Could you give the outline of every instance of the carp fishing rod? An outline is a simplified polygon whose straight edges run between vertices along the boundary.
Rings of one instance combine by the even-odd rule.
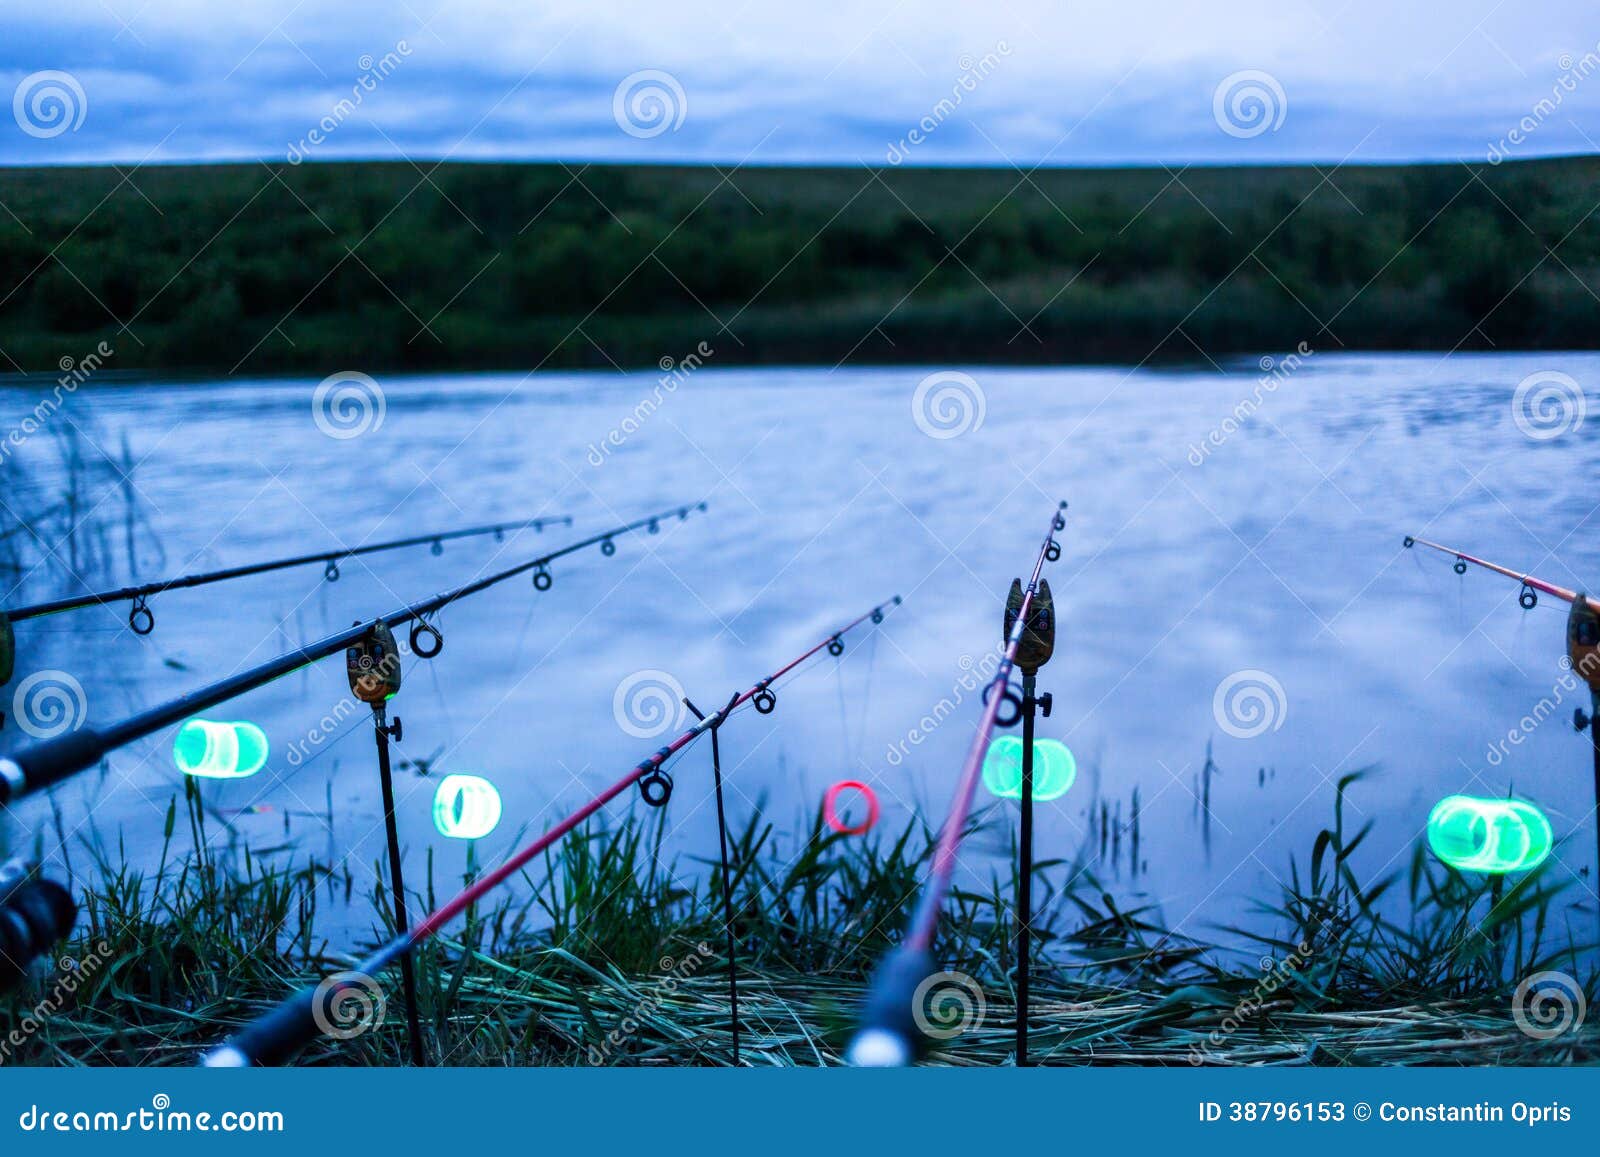
[[[1054,650],[1054,609],[1047,582],[1040,580],[1045,563],[1058,560],[1062,551],[1054,535],[1065,528],[1065,500],[1054,513],[1026,586],[1015,580],[1005,607],[1003,656],[985,692],[985,709],[961,770],[953,800],[934,851],[929,873],[905,937],[879,964],[870,981],[860,1021],[845,1055],[848,1062],[859,1067],[894,1067],[913,1063],[924,1044],[921,1009],[915,1006],[924,982],[937,973],[931,949],[945,900],[951,889],[954,870],[994,728],[1027,720],[1023,750],[1026,845],[1031,846],[1032,715],[1035,698],[1032,678]],[[1018,958],[1019,997],[1018,1064],[1026,1064],[1026,959]],[[1027,952],[1029,917],[1019,895],[1018,946]],[[1024,672],[1024,694],[1020,697],[1010,689],[1010,674],[1019,667]],[[1031,873],[1031,852],[1024,856],[1024,882]],[[1002,705],[1011,708],[1007,717],[1000,716]],[[1049,714],[1047,701],[1038,703]]]
[[[1457,574],[1465,574],[1469,564],[1520,582],[1519,603],[1527,611],[1537,606],[1539,592],[1569,603],[1567,626],[1567,659],[1571,670],[1585,682],[1591,693],[1591,710],[1586,714],[1581,707],[1574,710],[1573,722],[1576,732],[1589,731],[1593,750],[1597,835],[1597,865],[1600,865],[1600,719],[1600,630],[1600,603],[1583,592],[1562,587],[1431,541],[1407,534],[1403,544],[1408,549],[1418,545],[1455,557],[1453,568]]]
[[[199,587],[240,578],[323,562],[325,581],[334,582],[340,577],[339,562],[362,556],[430,543],[435,556],[443,553],[443,542],[491,534],[500,542],[506,532],[531,528],[541,534],[546,526],[573,525],[571,516],[557,515],[406,537],[390,541],[283,558],[70,597],[8,610],[0,608],[0,687],[8,683],[15,669],[16,645],[13,624],[91,606],[107,606],[131,600],[127,625],[136,635],[145,636],[155,629],[155,617],[147,602],[151,597],[170,591]],[[4,726],[4,716],[0,713],[0,727]]]
[[[825,649],[837,655],[843,636],[867,622],[880,625],[887,608],[901,604],[899,595],[849,622],[747,689],[733,696],[723,708],[699,718],[697,722],[533,841],[514,852],[503,864],[474,882],[419,921],[412,930],[401,931],[348,972],[337,973],[285,1000],[201,1059],[206,1067],[244,1067],[282,1064],[338,1020],[328,1014],[348,995],[369,1001],[376,976],[397,960],[409,960],[411,952],[484,896],[513,877],[529,863],[622,793],[637,785],[642,799],[652,807],[664,807],[672,795],[673,781],[665,766],[668,760],[702,736],[720,728],[738,708],[749,702],[759,714],[770,714],[778,704],[773,685]]]
[[[110,752],[189,718],[195,713],[237,697],[345,649],[352,665],[366,659],[366,677],[382,681],[385,658],[372,653],[383,634],[390,636],[389,654],[393,653],[391,628],[411,621],[411,649],[422,658],[433,658],[443,646],[443,635],[428,617],[460,600],[532,570],[532,586],[541,593],[552,586],[551,562],[596,545],[608,556],[616,552],[615,538],[643,529],[657,533],[661,523],[672,517],[686,520],[691,510],[705,511],[705,502],[651,515],[590,536],[543,555],[332,634],[104,728],[84,727],[0,758],[0,806],[4,806],[98,764]]]
[[[0,610],[0,620],[10,624],[95,605],[109,605],[130,600],[129,627],[138,635],[148,635],[155,627],[154,613],[148,607],[148,598],[170,591],[193,588],[274,571],[318,563],[325,563],[324,578],[331,582],[340,578],[339,562],[356,557],[430,543],[434,555],[442,554],[443,542],[492,534],[500,541],[506,532],[531,528],[541,533],[546,526],[573,525],[571,516],[558,515],[417,535],[383,542],[265,561],[60,599],[18,608]],[[0,665],[0,685],[9,673]]]

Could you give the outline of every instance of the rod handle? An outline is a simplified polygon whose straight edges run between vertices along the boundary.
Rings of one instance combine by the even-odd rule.
[[[923,1049],[925,1038],[917,1023],[916,993],[923,981],[936,972],[932,957],[927,951],[901,946],[885,957],[872,976],[858,1028],[846,1052],[846,1061],[855,1067],[900,1067],[912,1064]]]
[[[315,1012],[325,993],[325,986],[304,989],[247,1025],[224,1044],[203,1057],[201,1063],[205,1067],[233,1067],[276,1066],[288,1060],[316,1038],[321,1032]]]
[[[109,747],[103,736],[93,729],[86,727],[72,733],[36,744],[0,760],[0,804],[6,804],[61,781],[100,762],[108,752]]]

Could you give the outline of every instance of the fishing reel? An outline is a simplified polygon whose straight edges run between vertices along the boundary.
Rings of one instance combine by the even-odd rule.
[[[9,989],[24,977],[32,962],[69,934],[76,920],[78,907],[68,890],[58,883],[35,875],[33,866],[18,859],[0,865],[0,991]]]
[[[347,673],[352,693],[360,700],[376,708],[381,707],[401,689],[401,657],[391,629],[386,623],[380,621],[373,624],[362,638],[346,649]]]

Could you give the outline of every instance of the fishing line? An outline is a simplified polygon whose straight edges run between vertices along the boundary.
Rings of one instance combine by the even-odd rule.
[[[672,795],[672,779],[666,770],[668,763],[700,737],[723,724],[737,707],[750,702],[764,715],[777,707],[773,687],[833,641],[900,600],[897,595],[891,604],[883,604],[864,614],[765,678],[731,698],[727,707],[697,722],[551,828],[418,921],[416,925],[370,954],[355,969],[328,977],[321,984],[301,991],[246,1027],[224,1045],[208,1054],[201,1063],[211,1067],[239,1067],[280,1063],[311,1042],[330,1024],[329,1011],[351,997],[370,1001],[378,974],[434,935],[481,898],[510,879],[619,795],[636,786],[647,804],[663,807]]]

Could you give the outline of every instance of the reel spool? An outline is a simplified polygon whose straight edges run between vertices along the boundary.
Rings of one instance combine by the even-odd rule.
[[[1055,618],[1052,595],[1048,580],[1042,580],[1030,608],[1030,619],[1024,630],[1016,659],[1017,666],[1025,673],[1035,673],[1052,657],[1055,638]],[[1019,579],[1014,579],[1007,598],[1004,620],[1004,637],[1009,638],[1024,598],[1023,589]]]
[[[29,868],[18,860],[0,867],[0,991],[9,988],[22,978],[33,961],[69,934],[77,916],[78,908],[70,893],[60,884],[44,878],[29,879]]]
[[[1600,612],[1596,612],[1583,592],[1579,592],[1570,607],[1567,629],[1568,655],[1572,669],[1595,693],[1600,694]]]
[[[397,694],[401,686],[401,658],[392,630],[382,621],[373,625],[362,639],[346,649],[347,673],[352,692],[359,700],[378,708]]]

